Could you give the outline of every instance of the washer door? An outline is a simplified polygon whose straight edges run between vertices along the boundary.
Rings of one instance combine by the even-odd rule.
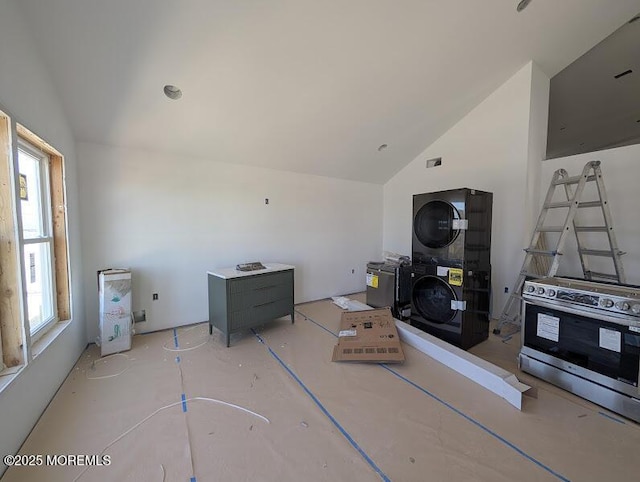
[[[456,295],[453,289],[445,282],[441,279],[435,276],[428,275],[421,278],[414,283],[412,294],[413,305],[417,310],[419,315],[431,322],[442,324],[452,321],[456,315],[457,311],[451,309],[451,300],[457,301]]]
[[[428,248],[437,249],[447,246],[454,242],[460,231],[453,228],[453,221],[461,218],[458,211],[449,203],[439,200],[434,200],[427,203],[420,208],[416,214],[414,220],[414,229],[416,236],[421,243]]]

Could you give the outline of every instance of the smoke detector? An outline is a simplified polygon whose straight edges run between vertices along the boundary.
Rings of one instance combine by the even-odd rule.
[[[164,94],[169,98],[173,100],[177,100],[181,98],[182,96],[182,90],[177,87],[173,85],[165,85],[164,88]]]
[[[516,8],[518,12],[520,12],[522,11],[530,4],[531,0],[521,0],[518,4]]]

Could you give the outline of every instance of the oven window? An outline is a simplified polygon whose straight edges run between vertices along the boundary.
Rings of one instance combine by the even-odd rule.
[[[459,213],[451,204],[437,200],[429,202],[420,208],[417,213],[414,220],[414,228],[416,236],[421,243],[428,248],[437,249],[442,248],[452,243],[459,234],[459,230],[453,228],[453,221],[460,218]]]
[[[599,320],[534,305],[527,303],[525,312],[524,345],[568,362],[634,386],[638,385],[640,350],[640,336],[631,332],[625,327]],[[620,333],[619,351],[601,346],[600,332],[601,328],[612,332],[616,331]],[[559,319],[557,340],[553,334],[538,325],[542,317],[552,317]]]
[[[451,300],[457,300],[455,293],[451,287],[439,278],[434,276],[424,276],[415,283],[413,288],[412,295],[414,305],[417,310],[419,315],[429,321],[442,324],[450,322],[456,316],[456,311],[451,309]]]

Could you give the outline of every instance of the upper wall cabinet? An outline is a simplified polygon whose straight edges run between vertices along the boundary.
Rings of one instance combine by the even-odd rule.
[[[631,19],[616,31],[551,79],[547,152],[548,159],[640,143],[640,15]]]

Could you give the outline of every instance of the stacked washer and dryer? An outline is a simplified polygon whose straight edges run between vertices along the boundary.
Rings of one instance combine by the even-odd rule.
[[[489,324],[491,263],[490,259],[491,245],[492,193],[465,188],[438,192],[413,195],[412,268],[408,271],[411,279],[411,325],[461,348],[467,349],[487,339],[489,331]]]

